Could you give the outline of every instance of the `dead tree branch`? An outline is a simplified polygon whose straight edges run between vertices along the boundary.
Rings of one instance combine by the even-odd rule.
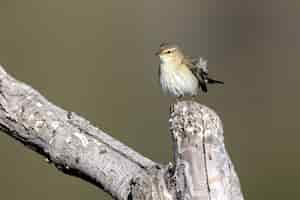
[[[146,158],[92,125],[86,120],[74,113],[66,111],[52,104],[34,89],[12,77],[0,66],[0,129],[23,144],[46,157],[49,162],[54,164],[58,169],[67,174],[76,176],[98,186],[106,191],[116,199],[148,200],[197,200],[243,200],[240,189],[239,182],[229,157],[225,149],[223,141],[223,131],[221,122],[217,115],[210,109],[195,102],[179,102],[174,105],[170,117],[172,138],[174,142],[174,153],[175,165],[162,166]]]
[[[176,181],[177,199],[202,200],[242,200],[243,198],[240,187],[239,180],[237,176],[232,163],[226,151],[224,143],[222,123],[217,114],[212,109],[192,101],[188,102],[180,102],[174,105],[170,120],[171,126],[171,131],[174,144],[175,173]]]

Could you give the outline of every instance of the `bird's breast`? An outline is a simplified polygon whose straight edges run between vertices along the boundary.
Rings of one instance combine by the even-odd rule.
[[[164,92],[169,93],[176,96],[192,95],[196,95],[198,91],[198,81],[196,77],[193,74],[188,67],[180,65],[177,65],[167,64],[164,63],[160,65],[160,81],[162,88]]]

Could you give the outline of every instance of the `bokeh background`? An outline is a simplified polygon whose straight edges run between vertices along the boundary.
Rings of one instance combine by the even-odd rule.
[[[168,41],[180,44],[187,54],[194,56],[200,55],[209,59],[209,70],[213,76],[226,82],[224,87],[210,87],[208,95],[200,95],[198,101],[215,109],[223,120],[226,144],[239,175],[245,198],[257,200],[299,198],[300,158],[300,126],[298,120],[299,112],[300,34],[299,17],[300,1],[260,0],[245,1],[233,0],[222,1],[212,0],[177,1],[171,0],[134,1],[58,0],[0,0],[0,62],[9,73],[33,86],[54,103],[66,109],[79,113],[118,139],[154,161],[166,163],[172,160],[171,142],[167,124],[169,105],[174,99],[164,96],[160,89],[157,76],[158,58],[153,55],[162,41]],[[59,173],[54,167],[49,165],[39,156],[4,134],[0,134],[0,183],[1,199],[19,200],[82,199],[112,199],[99,189],[78,179]]]

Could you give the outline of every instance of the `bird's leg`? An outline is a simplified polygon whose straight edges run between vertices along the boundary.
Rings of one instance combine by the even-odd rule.
[[[170,114],[174,112],[174,104],[170,104]]]
[[[191,97],[192,101],[196,101],[195,98],[196,100],[196,95],[192,95]]]
[[[176,99],[176,102],[178,102],[182,100],[183,99],[183,95],[179,95]]]
[[[183,96],[184,95],[180,95],[175,97],[176,103],[180,102],[182,100]],[[171,104],[170,107],[170,113],[173,113],[174,109],[174,104]]]

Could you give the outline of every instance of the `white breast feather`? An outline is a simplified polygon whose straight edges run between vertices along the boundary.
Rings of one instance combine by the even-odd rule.
[[[196,95],[198,92],[198,81],[196,78],[188,68],[184,68],[179,70],[173,65],[161,64],[160,67],[161,74],[160,75],[160,81],[162,88],[165,93],[168,93],[175,96],[179,96],[190,95],[188,96]]]

